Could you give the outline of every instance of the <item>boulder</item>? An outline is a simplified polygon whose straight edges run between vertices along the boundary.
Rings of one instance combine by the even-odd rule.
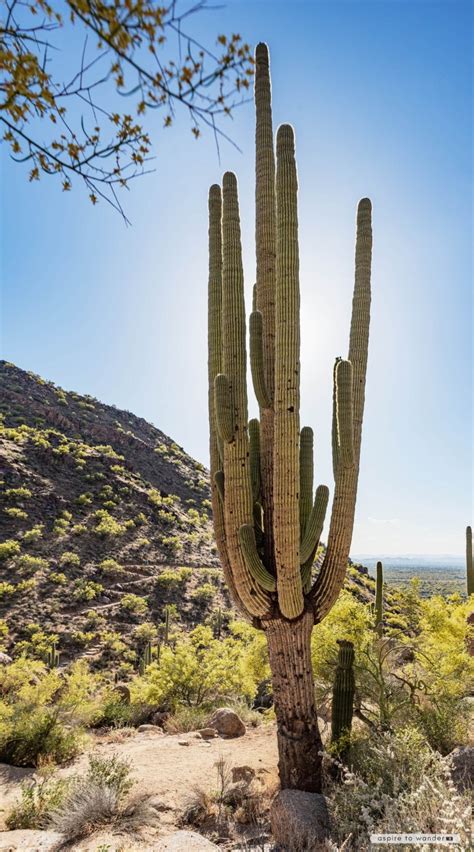
[[[0,664],[5,665],[12,663],[12,658],[7,654],[3,652],[0,652]]]
[[[218,852],[219,847],[202,836],[195,832],[183,830],[175,832],[162,840],[154,848],[156,852]]]
[[[220,708],[214,713],[209,722],[208,726],[215,729],[217,733],[224,737],[233,738],[243,736],[246,732],[245,725],[236,712],[229,708]]]
[[[273,840],[289,852],[315,852],[320,848],[324,848],[326,839],[329,835],[329,817],[325,799],[323,795],[295,790],[281,790],[272,802],[270,815]]]
[[[137,729],[139,733],[150,733],[162,735],[165,733],[159,726],[151,724],[142,724]]]
[[[30,830],[23,829],[19,830],[5,831],[0,834],[0,852],[51,852],[59,847],[63,838],[59,833],[52,831]]]
[[[474,788],[474,747],[470,746],[462,746],[455,749],[448,755],[447,760],[450,766],[453,781],[458,791],[462,792]]]

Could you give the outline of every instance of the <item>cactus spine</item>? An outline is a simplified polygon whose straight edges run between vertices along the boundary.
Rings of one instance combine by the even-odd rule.
[[[382,562],[378,561],[376,567],[376,578],[375,601],[375,630],[379,637],[382,637],[383,633],[383,581],[384,583],[383,574],[383,567]]]
[[[472,538],[472,530],[471,526],[467,526],[466,531],[466,563],[467,585],[467,592],[468,596],[474,593],[474,566],[473,561]]]
[[[338,743],[343,736],[350,733],[352,723],[355,686],[355,681],[353,668],[354,658],[354,650],[353,643],[345,640],[338,640],[339,648],[338,659],[333,688],[332,703],[331,738],[332,743]]]
[[[333,375],[333,458],[335,489],[326,551],[315,580],[311,574],[322,532],[330,492],[325,484],[314,488],[313,430],[300,426],[300,307],[296,161],[294,131],[287,123],[277,130],[275,163],[268,50],[264,43],[256,48],[255,102],[256,106],[256,246],[257,274],[249,326],[251,372],[260,419],[248,421],[245,313],[238,194],[235,174],[225,173],[222,186],[212,185],[209,195],[209,349],[208,362],[211,484],[215,535],[226,581],[238,609],[266,633],[270,651],[278,726],[282,786],[318,790],[320,761],[309,644],[312,626],[328,613],[343,586],[352,534],[358,479],[370,315],[371,202],[363,198],[358,207],[355,264],[355,280],[348,360],[337,358]],[[286,677],[279,678],[276,670],[285,660]]]

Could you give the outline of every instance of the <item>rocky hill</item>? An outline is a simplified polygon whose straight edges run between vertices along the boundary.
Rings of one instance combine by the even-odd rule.
[[[65,391],[35,375],[2,361],[0,365],[1,414],[0,455],[1,472],[0,543],[0,616],[7,621],[10,640],[22,641],[41,650],[51,632],[59,636],[58,646],[66,658],[79,652],[106,660],[119,658],[133,663],[133,634],[139,622],[162,623],[166,606],[170,607],[172,625],[189,626],[209,618],[230,605],[222,583],[210,521],[208,472],[162,432],[143,419],[92,398]]]
[[[15,642],[17,650],[44,656],[54,640],[64,661],[83,654],[94,664],[121,667],[123,675],[136,665],[141,642],[164,629],[165,613],[169,612],[172,630],[188,629],[198,623],[225,624],[231,613],[231,605],[220,570],[211,526],[208,472],[165,434],[141,418],[89,397],[66,391],[32,373],[21,370],[10,363],[0,362],[0,640],[7,651]],[[349,566],[347,585],[357,597],[370,602],[373,598],[373,581],[362,566]]]

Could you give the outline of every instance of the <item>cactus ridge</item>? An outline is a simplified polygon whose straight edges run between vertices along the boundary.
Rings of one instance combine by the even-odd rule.
[[[333,374],[333,406],[332,443],[335,488],[327,546],[315,582],[311,583],[313,561],[321,538],[330,494],[326,485],[319,485],[314,495],[314,436],[311,427],[300,428],[300,297],[297,196],[298,192],[294,130],[288,123],[279,126],[274,146],[268,47],[260,42],[255,52],[256,162],[256,251],[257,271],[249,323],[249,349],[252,381],[260,417],[248,420],[246,360],[246,327],[238,193],[236,175],[225,172],[221,188],[212,185],[209,195],[209,405],[212,504],[217,545],[227,583],[238,608],[260,626],[277,614],[287,620],[300,617],[305,608],[313,610],[315,621],[320,621],[331,607],[343,585],[352,534],[359,467],[370,313],[370,281],[372,240],[370,200],[361,198],[357,209],[354,289],[348,358],[336,358]]]

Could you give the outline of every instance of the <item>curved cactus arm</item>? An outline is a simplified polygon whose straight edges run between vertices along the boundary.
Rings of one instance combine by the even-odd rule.
[[[259,43],[255,52],[255,91],[256,128],[255,139],[255,203],[256,283],[253,310],[259,310],[262,316],[262,345],[264,368],[265,390],[271,405],[273,405],[275,378],[275,309],[276,287],[276,215],[275,160],[272,113],[269,51],[266,44]],[[260,408],[261,462],[261,500],[264,512],[265,540],[265,564],[276,573],[273,532],[273,462],[274,416],[272,407]]]
[[[220,498],[223,504],[224,503],[225,495],[225,481],[224,472],[221,470],[217,470],[214,475],[214,479],[218,492]]]
[[[358,204],[355,264],[355,279],[350,336],[349,357],[353,372],[353,464],[348,467],[341,466],[337,471],[336,482],[326,553],[322,567],[311,592],[315,619],[318,623],[331,608],[343,585],[345,576],[353,528],[359,469],[362,423],[364,406],[370,317],[371,288],[370,284],[372,244],[371,205],[370,199],[362,199]]]
[[[321,535],[324,523],[329,497],[329,491],[328,487],[324,485],[319,485],[316,491],[314,504],[308,521],[303,539],[301,543],[300,554],[300,559],[302,566],[312,557],[318,545]]]
[[[263,337],[263,325],[262,314],[257,310],[251,313],[249,323],[250,353],[250,359],[252,378],[255,395],[261,409],[267,409],[271,407],[271,403],[269,395],[266,388],[264,372]]]
[[[239,538],[239,527],[253,522],[253,500],[250,470],[246,379],[246,330],[243,275],[237,181],[234,173],[226,172],[223,179],[222,239],[223,243],[222,292],[222,341],[223,357],[222,372],[228,377],[231,409],[234,423],[234,440],[230,443],[224,443],[224,464],[225,486],[224,513],[226,541],[233,577],[239,596],[250,614],[258,617],[266,614],[270,607],[269,597],[250,573],[242,553]]]
[[[210,435],[210,452],[211,496],[215,537],[224,575],[232,597],[240,611],[246,616],[247,612],[242,604],[233,577],[227,549],[225,534],[223,495],[219,491],[219,473],[222,477],[222,490],[223,488],[223,473],[221,469],[223,462],[223,452],[222,443],[218,435],[215,412],[214,385],[215,376],[222,371],[222,239],[221,234],[222,200],[220,185],[212,185],[209,192],[209,271],[208,294],[208,400]]]
[[[308,519],[311,513],[313,502],[313,488],[314,466],[313,451],[314,437],[312,427],[302,427],[300,435],[300,454],[299,458],[300,474],[300,537],[303,538]]]
[[[336,369],[337,428],[338,440],[338,454],[339,464],[345,467],[351,466],[354,462],[353,429],[353,374],[351,362],[346,360],[339,360]]]
[[[276,589],[276,582],[274,577],[268,572],[259,556],[257,549],[254,528],[250,525],[242,525],[239,531],[239,537],[243,555],[248,569],[252,576],[262,588],[269,592],[274,592]]]
[[[473,560],[472,537],[472,528],[467,525],[466,532],[466,559],[467,581],[467,592],[468,596],[474,593],[474,567]]]
[[[274,473],[273,477],[274,503],[273,527],[277,568],[278,601],[282,614],[288,618],[295,618],[303,612],[304,602],[300,571],[299,466],[300,346],[299,313],[300,304],[297,210],[297,179],[293,128],[289,125],[281,125],[277,134],[277,170],[276,179],[277,201],[277,265],[274,430]]]
[[[254,418],[249,421],[249,441],[250,463],[251,476],[253,497],[254,501],[259,501],[261,488],[260,465],[260,425],[258,419]]]
[[[222,442],[232,442],[234,435],[233,422],[230,395],[229,382],[227,376],[220,372],[215,378],[214,383],[216,422],[218,434]]]

